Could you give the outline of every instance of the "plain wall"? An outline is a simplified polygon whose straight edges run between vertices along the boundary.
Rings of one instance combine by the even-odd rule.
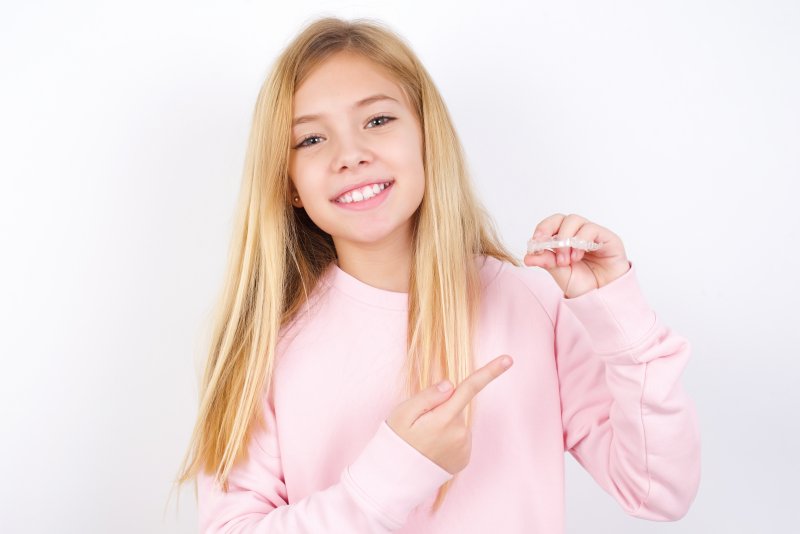
[[[2,455],[5,475],[0,491],[4,533],[190,533],[198,529],[192,486],[183,486],[179,508],[167,498],[195,422],[199,366],[206,350],[207,322],[222,277],[255,97],[274,58],[302,26],[320,14],[376,18],[388,23],[411,43],[443,94],[463,142],[475,182],[506,243],[521,256],[536,223],[552,213],[577,213],[619,234],[637,268],[644,292],[662,320],[691,341],[692,355],[683,383],[696,402],[702,426],[703,470],[700,491],[688,516],[676,523],[659,523],[631,518],[567,455],[567,533],[787,532],[798,524],[799,387],[797,194],[800,175],[800,4],[794,1],[550,2],[259,2],[4,2],[0,8],[0,285]]]

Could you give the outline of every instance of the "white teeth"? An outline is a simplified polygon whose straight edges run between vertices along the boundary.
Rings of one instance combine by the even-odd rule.
[[[357,202],[374,197],[375,196],[388,186],[390,182],[379,184],[373,184],[347,193],[335,200],[340,203],[346,203]]]

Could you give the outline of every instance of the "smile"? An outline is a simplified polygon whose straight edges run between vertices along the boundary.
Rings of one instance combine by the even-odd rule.
[[[385,183],[375,184],[348,192],[332,202],[336,206],[349,211],[367,211],[377,207],[384,203],[391,195],[394,189],[394,180]]]
[[[375,184],[352,190],[346,193],[335,200],[335,202],[342,204],[356,203],[365,201],[380,195],[384,190],[392,185],[393,181]]]

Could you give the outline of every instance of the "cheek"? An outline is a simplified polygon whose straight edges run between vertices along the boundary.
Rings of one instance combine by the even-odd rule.
[[[424,189],[425,173],[422,148],[415,139],[414,145],[410,147],[407,156],[407,160],[409,168],[409,171],[414,178],[416,184],[420,192]]]
[[[394,161],[406,172],[416,175],[423,173],[422,148],[420,133],[408,132],[403,137],[397,140],[389,148],[392,152]]]
[[[296,164],[294,158],[290,157],[287,165],[287,169],[288,177],[290,185],[294,185],[295,188],[297,188],[298,182],[297,184],[298,169]]]
[[[302,193],[309,193],[307,192],[315,188],[315,177],[319,175],[319,170],[310,162],[298,159],[298,160],[290,164],[288,168],[289,175],[292,182],[297,190]]]
[[[415,205],[419,203],[424,195],[425,185],[425,174],[421,151],[417,145],[412,145],[406,147],[401,156],[400,178],[403,182],[406,190],[409,194],[409,197]]]

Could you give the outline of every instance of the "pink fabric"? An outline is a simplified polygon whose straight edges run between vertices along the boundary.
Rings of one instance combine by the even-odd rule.
[[[231,472],[229,493],[223,493],[205,473],[198,477],[200,531],[206,533],[435,533],[484,534],[488,532],[557,534],[564,532],[564,451],[569,451],[628,515],[666,522],[684,517],[696,494],[700,477],[700,438],[695,408],[679,382],[691,351],[689,342],[660,321],[643,296],[632,261],[630,270],[607,286],[567,300],[551,276],[541,268],[517,267],[490,257],[478,256],[484,294],[475,344],[478,368],[501,354],[510,354],[516,363],[477,395],[475,402],[470,464],[457,476],[438,515],[429,515],[438,487],[452,476],[399,437],[384,420],[400,401],[407,323],[408,295],[370,287],[332,264],[299,320],[282,330],[274,391],[262,400],[268,426],[249,443],[249,458]]]

